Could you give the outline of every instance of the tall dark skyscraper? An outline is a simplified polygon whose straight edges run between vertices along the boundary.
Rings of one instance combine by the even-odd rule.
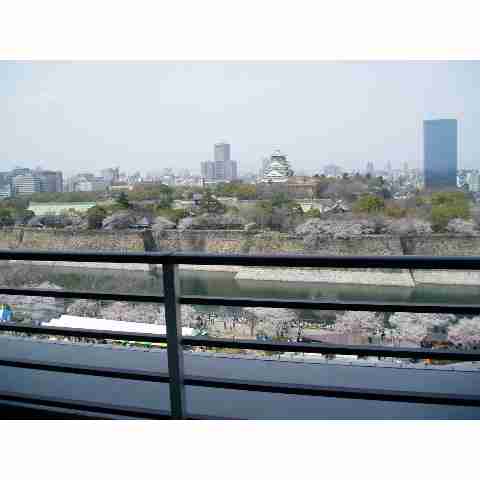
[[[438,120],[430,120],[424,121],[424,176],[426,189],[447,189],[456,188],[456,179],[458,164],[457,119],[440,119]]]

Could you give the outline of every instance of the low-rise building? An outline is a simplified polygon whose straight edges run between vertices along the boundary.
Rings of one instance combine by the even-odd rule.
[[[107,187],[108,187],[107,182],[102,179],[94,178],[95,179],[81,181],[75,184],[75,191],[80,192],[95,192],[106,191]]]
[[[30,210],[37,216],[50,215],[59,215],[73,210],[77,212],[85,212],[89,209],[96,206],[96,202],[30,202],[28,208]]]
[[[115,192],[119,192],[126,191],[126,192],[134,190],[133,189],[133,185],[130,185],[126,183],[118,183],[116,184],[112,184],[110,187],[110,191]]]

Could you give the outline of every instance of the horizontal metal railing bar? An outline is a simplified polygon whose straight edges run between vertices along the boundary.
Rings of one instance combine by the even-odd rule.
[[[167,263],[167,258],[172,254],[163,252],[100,251],[62,251],[40,250],[14,249],[15,250],[0,249],[0,260],[46,261],[47,262],[77,262],[100,263],[125,263],[156,264]]]
[[[0,323],[0,331],[6,331],[39,335],[46,335],[85,338],[116,340],[132,341],[154,343],[166,343],[166,335],[126,332],[118,332],[99,330],[84,329],[78,328],[54,327],[44,326],[26,325],[11,323]]]
[[[137,407],[118,407],[113,405],[97,402],[72,400],[61,398],[38,395],[29,395],[18,393],[4,391],[0,391],[0,401],[12,401],[26,403],[33,405],[66,409],[111,415],[151,419],[170,419],[170,412]]]
[[[190,253],[186,252],[175,252],[166,258],[166,263],[170,262],[181,264],[214,265],[256,266],[267,267],[303,267],[326,268],[384,268],[441,269],[480,270],[480,256],[445,256],[441,257],[429,256],[414,256],[410,255],[398,256],[327,256],[296,254],[259,255]]]
[[[292,394],[299,395],[387,401],[469,406],[480,406],[480,396],[458,395],[454,393],[449,394],[408,392],[391,390],[303,385],[216,378],[196,376],[186,376],[184,380],[185,385],[215,388],[219,388],[257,392]],[[170,381],[167,374],[142,371],[121,370],[102,367],[95,367],[16,360],[0,359],[0,366],[9,366],[29,369],[114,378],[164,383]],[[104,404],[101,411],[106,413]],[[5,399],[5,397],[0,393],[0,399]],[[100,411],[89,408],[85,408],[91,411]]]
[[[459,351],[450,349],[433,349],[396,347],[376,346],[310,343],[298,342],[282,342],[247,340],[234,340],[219,338],[191,337],[182,337],[182,345],[193,347],[227,348],[281,352],[315,353],[320,354],[335,354],[401,358],[428,359],[457,361],[464,362],[480,361],[480,351],[476,352]]]
[[[247,307],[257,307],[280,308],[319,310],[341,310],[364,311],[401,312],[436,313],[447,313],[466,314],[471,315],[480,314],[480,304],[454,304],[406,302],[358,301],[360,300],[351,301],[324,299],[320,298],[311,300],[293,299],[289,300],[270,298],[236,297],[182,296],[179,303],[193,305],[212,305]]]
[[[14,288],[0,287],[0,294],[9,295],[29,296],[53,298],[84,299],[111,301],[118,301],[142,303],[164,303],[164,297],[159,295],[129,294],[118,293],[98,292],[63,290],[44,289]]]
[[[35,415],[34,419],[40,419],[51,420],[53,414],[53,419],[68,420],[107,420],[130,419],[138,419],[138,417],[129,417],[114,415],[102,414],[84,411],[81,412],[66,408],[50,407],[37,404],[33,405],[24,402],[8,400],[0,400],[0,419],[17,420],[31,419],[32,411]]]
[[[338,345],[298,342],[276,342],[249,340],[233,340],[221,338],[189,337],[185,335],[182,339],[182,345],[192,347],[229,348],[282,352],[316,353],[325,354],[339,354],[383,357],[429,359],[457,361],[480,361],[480,353],[462,351],[447,349],[432,349],[374,346],[348,345]],[[0,331],[24,333],[30,334],[85,338],[131,341],[151,343],[167,343],[166,335],[147,334],[84,329],[74,328],[25,325],[7,323],[0,323]]]
[[[446,394],[433,392],[416,392],[396,390],[341,387],[318,386],[295,384],[287,384],[231,379],[222,379],[206,377],[184,377],[185,384],[190,386],[209,387],[244,391],[298,395],[341,398],[349,399],[382,401],[460,406],[480,407],[480,396],[474,395],[460,395],[453,393]]]
[[[0,260],[51,261],[127,263],[156,264],[223,265],[275,267],[349,268],[430,269],[480,270],[480,256],[425,256],[415,255],[393,256],[326,256],[297,254],[259,255],[174,252],[129,252],[107,251],[102,252],[80,251],[56,251],[24,250],[20,249],[10,250],[2,249],[0,253]]]
[[[480,353],[461,351],[449,349],[432,349],[374,346],[350,345],[339,345],[297,342],[276,342],[249,340],[234,340],[219,338],[191,337],[184,336],[182,340],[182,345],[192,347],[227,348],[281,352],[315,353],[326,354],[338,354],[385,357],[445,360],[466,362],[480,361]],[[0,331],[57,336],[132,341],[151,343],[167,343],[166,335],[160,335],[80,329],[56,327],[43,327],[5,323],[0,323]]]
[[[100,404],[89,402],[81,402],[51,397],[21,394],[12,392],[0,392],[0,405],[19,406],[22,408],[36,408],[56,412],[67,412],[74,416],[81,416],[80,411],[86,416],[103,419],[122,419],[126,418],[139,419],[171,419],[170,412],[163,410],[156,410],[134,407],[119,408],[108,404]],[[197,420],[231,420],[237,418],[199,414],[193,414],[187,413],[186,418]],[[85,404],[87,408],[78,408]]]
[[[270,298],[234,297],[186,296],[182,296],[179,303],[193,305],[210,305],[281,308],[304,309],[338,310],[373,311],[432,313],[450,313],[474,315],[480,313],[480,304],[454,304],[406,302],[354,301],[319,299],[306,300],[300,299],[290,299],[286,300]],[[9,295],[54,298],[85,299],[107,301],[119,301],[139,303],[164,303],[164,296],[158,295],[130,294],[46,289],[12,288],[0,287],[0,294]]]
[[[39,361],[21,360],[17,360],[0,358],[0,366],[44,371],[93,376],[108,378],[142,381],[161,383],[167,383],[170,381],[168,373],[154,372],[142,370],[130,370],[102,367],[94,367],[83,365],[67,364]]]

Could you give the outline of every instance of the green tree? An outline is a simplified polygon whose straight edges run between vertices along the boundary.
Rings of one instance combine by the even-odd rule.
[[[103,220],[107,217],[107,211],[102,207],[96,206],[87,210],[87,214],[88,228],[93,230],[94,229],[101,229]]]
[[[257,198],[256,186],[252,184],[246,184],[240,181],[216,184],[215,188],[215,194],[218,196],[226,196],[235,197],[240,200],[252,200]]]
[[[290,200],[287,193],[283,192],[277,192],[273,194],[271,202],[274,208],[278,208],[286,206],[290,203]]]
[[[163,217],[173,222],[178,223],[180,220],[189,216],[189,211],[185,209],[164,209],[158,208],[156,211],[156,215],[159,216]]]
[[[14,218],[12,212],[12,210],[7,208],[0,208],[0,226],[10,226],[14,224]]]
[[[462,204],[453,204],[451,205],[436,205],[432,206],[431,216],[432,228],[436,231],[441,231],[445,229],[450,221],[451,220],[456,218],[469,219],[470,217],[469,207]]]
[[[0,202],[1,207],[8,208],[10,208],[14,210],[23,210],[27,208],[29,204],[29,202],[28,198],[22,197],[12,197],[14,198],[9,198],[5,199]]]
[[[19,209],[14,211],[15,221],[20,223],[23,224],[27,223],[29,220],[35,216],[34,212],[30,210],[26,209]]]
[[[321,213],[319,209],[315,208],[312,208],[306,212],[305,216],[309,218],[321,218]]]
[[[384,200],[376,195],[364,195],[353,205],[353,210],[358,213],[377,213],[384,209]]]
[[[27,198],[27,201],[40,202],[93,202],[100,198],[101,194],[98,192],[57,192],[53,193],[43,192],[41,193],[36,193]]]
[[[303,212],[300,205],[292,201],[282,202],[278,202],[276,206],[273,201],[263,200],[257,202],[255,208],[255,223],[262,228],[268,228],[281,231],[289,231],[297,224],[302,221],[303,216]]]
[[[127,193],[125,192],[120,192],[120,193],[116,200],[116,204],[123,209],[128,209],[130,206],[130,204]]]
[[[227,208],[219,201],[215,198],[210,190],[207,190],[203,195],[199,205],[200,211],[201,213],[216,214],[224,214]]]
[[[468,198],[464,192],[458,191],[453,192],[437,192],[432,194],[431,199],[432,206],[453,205],[464,205],[467,209],[469,204],[468,202]]]
[[[255,208],[255,222],[262,228],[271,228],[272,224],[272,220],[274,208],[272,202],[267,200],[261,200],[256,203]]]
[[[392,205],[385,207],[385,212],[384,212],[386,216],[394,218],[401,218],[405,217],[407,213],[407,209],[401,207],[397,205]]]
[[[175,195],[174,189],[166,185],[159,183],[155,183],[150,185],[136,185],[129,194],[129,200],[132,201],[155,200],[161,208],[171,208],[172,206]]]
[[[458,191],[454,192],[437,192],[431,195],[431,220],[433,231],[444,231],[451,219],[455,218],[468,219],[471,217],[470,210],[470,204],[468,198],[464,192]]]

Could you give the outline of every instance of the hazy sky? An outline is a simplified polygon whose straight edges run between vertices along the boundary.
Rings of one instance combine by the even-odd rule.
[[[16,166],[62,169],[67,173],[105,168],[118,165],[127,172],[160,170],[166,167],[198,170],[200,161],[212,159],[214,142],[226,141],[232,144],[232,158],[239,162],[240,171],[258,170],[262,158],[278,147],[288,154],[294,170],[320,171],[325,164],[334,163],[347,168],[364,169],[367,161],[373,161],[376,168],[383,168],[389,159],[394,167],[406,161],[412,166],[422,165],[422,120],[436,118],[457,118],[459,122],[459,163],[462,168],[480,167],[480,62],[368,62],[262,63],[62,62],[0,62],[0,170],[4,171]]]

